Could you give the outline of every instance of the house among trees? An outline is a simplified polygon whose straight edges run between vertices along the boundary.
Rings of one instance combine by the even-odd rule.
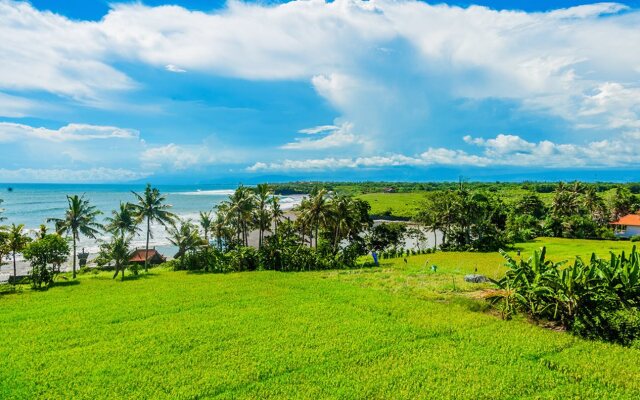
[[[628,214],[613,222],[611,224],[615,226],[615,232],[616,236],[623,237],[632,237],[640,234],[640,214]]]
[[[149,249],[148,251],[144,249],[136,249],[133,253],[129,260],[130,263],[145,264],[145,253],[147,253],[147,258],[150,265],[155,265],[160,264],[166,261],[166,257],[161,254],[155,249]]]

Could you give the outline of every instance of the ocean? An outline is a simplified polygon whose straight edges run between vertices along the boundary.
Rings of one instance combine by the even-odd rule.
[[[67,195],[83,195],[103,213],[99,220],[111,215],[111,211],[116,209],[120,202],[136,202],[132,191],[143,192],[146,185],[142,184],[6,184],[0,184],[0,197],[3,201],[0,205],[4,210],[2,216],[8,218],[0,224],[22,223],[30,231],[38,230],[41,224],[47,224],[53,232],[53,223],[46,223],[47,218],[63,218],[67,207]],[[172,205],[171,211],[181,217],[197,222],[199,212],[212,210],[214,206],[227,199],[233,193],[235,186],[210,184],[208,185],[160,185],[156,186],[167,198],[167,203]],[[152,226],[153,237],[149,243],[165,254],[172,257],[176,250],[167,239],[165,229],[160,226]],[[94,239],[81,237],[78,248],[91,253],[97,253],[99,242]],[[300,200],[294,197],[282,197],[281,202],[283,210],[292,208]],[[134,239],[132,245],[136,247],[145,247],[145,233],[143,232]],[[106,234],[97,239],[107,239]]]

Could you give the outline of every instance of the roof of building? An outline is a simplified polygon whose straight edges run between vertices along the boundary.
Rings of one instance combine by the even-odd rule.
[[[636,226],[640,226],[640,215],[636,214],[630,214],[622,217],[618,220],[611,223],[611,224],[615,225]]]
[[[136,249],[130,258],[129,262],[144,262],[145,260],[145,254],[146,250],[144,249]],[[150,260],[157,256],[164,258],[157,250],[153,249],[149,249],[147,255],[147,259]]]

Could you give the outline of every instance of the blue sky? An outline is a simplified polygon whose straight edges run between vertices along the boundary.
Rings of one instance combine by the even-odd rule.
[[[355,0],[274,2],[172,1],[150,0],[142,2],[0,0],[0,182],[197,182],[302,179],[455,179],[459,174],[474,179],[634,179],[640,163],[640,1],[597,3],[578,1],[467,1],[428,3],[405,0],[359,1]]]

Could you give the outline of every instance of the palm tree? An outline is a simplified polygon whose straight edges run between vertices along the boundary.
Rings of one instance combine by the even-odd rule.
[[[56,230],[59,234],[66,233],[71,233],[73,242],[73,278],[76,279],[76,258],[77,244],[80,234],[94,239],[102,227],[96,220],[97,216],[103,213],[89,203],[89,201],[82,196],[75,195],[73,196],[67,196],[68,206],[64,219],[58,219],[54,218],[48,219],[48,222],[55,222]]]
[[[48,229],[46,225],[45,224],[41,224],[38,231],[37,231],[35,235],[37,240],[42,239],[47,235]]]
[[[2,216],[1,214],[5,211],[4,208],[0,208],[0,222],[6,220],[6,217]],[[2,204],[3,200],[4,199],[0,199],[0,204]]]
[[[248,246],[248,235],[252,220],[255,203],[254,201],[254,197],[250,189],[240,185],[233,194],[229,198],[229,220],[234,222],[236,226],[236,231],[238,242],[242,241],[244,246]]]
[[[270,229],[271,221],[271,214],[267,208],[270,196],[272,194],[267,184],[258,184],[256,188],[256,219],[258,223],[259,235],[259,248],[261,248],[264,237],[264,232]]]
[[[317,250],[318,244],[318,235],[320,227],[326,225],[331,215],[331,209],[329,201],[329,197],[326,189],[320,189],[309,201],[305,203],[305,206],[302,210],[302,216],[304,220],[308,222],[310,227],[314,230],[315,240],[315,247]]]
[[[209,246],[209,232],[211,231],[214,221],[212,217],[212,211],[204,212],[201,211],[199,214],[199,224],[203,231],[203,235],[206,245]]]
[[[15,225],[17,224],[13,224],[7,229],[6,244],[7,248],[11,253],[13,261],[14,277],[14,283],[17,276],[16,258],[16,254],[21,252],[24,248],[31,240],[24,231],[24,224]]]
[[[184,267],[184,257],[188,251],[193,250],[204,243],[198,234],[198,230],[194,224],[189,220],[176,219],[179,225],[175,224],[170,225],[168,229],[168,238],[169,242],[178,248],[178,252],[175,254],[175,258],[179,257],[181,265]]]
[[[114,234],[110,242],[106,243],[101,246],[101,257],[107,260],[115,262],[115,272],[113,278],[114,280],[121,272],[121,280],[124,280],[124,273],[128,262],[131,256],[131,236],[124,235],[123,231],[119,231],[118,234]]]
[[[275,196],[272,196],[269,202],[271,211],[271,218],[274,224],[274,231],[277,231],[279,221],[283,218],[284,214],[282,210],[280,205],[280,201],[279,197]]]
[[[106,230],[111,233],[123,237],[127,235],[133,236],[140,232],[139,224],[131,204],[121,202],[118,210],[112,210],[112,216],[105,218],[106,224]]]
[[[228,224],[229,216],[229,203],[224,202],[216,205],[216,217],[212,227],[212,232],[216,240],[218,250],[222,251],[223,247],[223,240],[227,241],[231,235],[229,231]]]
[[[148,183],[143,194],[132,192],[136,198],[138,202],[131,205],[134,214],[140,223],[146,219],[146,233],[145,256],[145,261],[144,268],[146,273],[148,270],[148,261],[149,241],[152,234],[151,227],[151,222],[157,222],[166,227],[167,224],[171,224],[176,217],[174,214],[168,211],[172,206],[168,204],[165,204],[166,196],[160,194],[160,192],[157,188],[153,188]]]

